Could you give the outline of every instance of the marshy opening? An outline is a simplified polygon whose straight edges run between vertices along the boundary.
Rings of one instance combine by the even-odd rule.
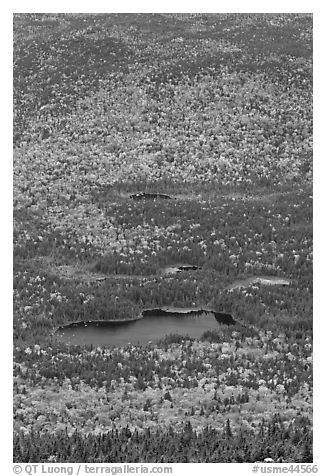
[[[238,289],[249,286],[256,285],[265,285],[269,286],[273,285],[284,286],[288,286],[292,283],[290,279],[274,276],[256,276],[252,277],[246,278],[236,281],[226,288],[230,290],[234,289]]]

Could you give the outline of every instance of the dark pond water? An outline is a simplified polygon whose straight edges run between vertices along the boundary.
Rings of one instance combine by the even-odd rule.
[[[163,273],[166,274],[175,274],[184,271],[193,271],[200,270],[203,268],[202,267],[197,265],[191,264],[174,264],[176,265],[167,266],[164,268],[163,269]]]
[[[168,195],[160,193],[152,193],[141,192],[134,194],[130,195],[130,199],[131,198],[135,200],[139,200],[158,199],[170,199],[172,198]]]
[[[212,312],[197,314],[189,314],[183,313],[179,315],[166,313],[148,316],[146,313],[144,318],[133,321],[114,323],[106,323],[105,327],[89,323],[85,326],[65,328],[57,331],[58,338],[64,342],[78,345],[91,344],[95,346],[122,346],[129,343],[134,344],[145,344],[150,341],[154,342],[164,337],[169,334],[177,334],[194,338],[199,338],[205,331],[218,329],[218,323],[217,319]]]

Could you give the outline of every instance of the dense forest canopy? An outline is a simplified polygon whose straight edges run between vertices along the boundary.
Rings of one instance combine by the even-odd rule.
[[[312,462],[312,14],[14,14],[14,460],[20,462],[248,462],[262,460]],[[195,340],[168,332],[165,339],[140,346],[78,346],[61,341],[56,329],[72,321],[132,319],[146,309],[164,306],[209,308],[234,316],[236,326],[218,325]],[[173,268],[189,263],[191,267],[172,272]]]

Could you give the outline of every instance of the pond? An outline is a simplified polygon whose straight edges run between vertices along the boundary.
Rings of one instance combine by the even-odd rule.
[[[175,264],[170,266],[166,266],[162,271],[163,271],[163,274],[175,274],[179,273],[183,271],[193,271],[200,270],[203,268],[202,267],[197,265],[191,264],[186,264],[180,263],[182,264]]]
[[[185,337],[200,338],[205,331],[218,329],[218,322],[233,324],[235,322],[232,317],[227,314],[196,310],[184,310],[180,311],[176,308],[172,308],[168,310],[163,308],[160,313],[160,309],[146,310],[142,313],[144,317],[135,320],[114,322],[115,321],[93,321],[78,323],[74,323],[59,329],[56,333],[59,339],[67,343],[78,345],[90,344],[94,346],[122,346],[129,343],[134,344],[145,344],[150,341],[154,342],[170,334],[178,334]]]
[[[151,200],[160,199],[171,199],[172,197],[166,194],[159,193],[155,193],[139,192],[137,193],[129,195],[131,196],[129,197],[135,200],[144,200],[153,199]]]

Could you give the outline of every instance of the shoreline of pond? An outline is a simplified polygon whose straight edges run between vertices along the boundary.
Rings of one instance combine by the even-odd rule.
[[[205,314],[212,314],[218,323],[221,323],[227,325],[234,325],[238,323],[231,314],[218,311],[208,308],[193,307],[183,308],[164,306],[160,308],[146,308],[137,316],[131,319],[95,320],[85,320],[69,322],[66,325],[60,326],[54,331],[56,333],[67,329],[76,328],[92,327],[111,328],[128,325],[147,318],[156,317],[173,317],[177,319],[183,317],[193,316]]]

